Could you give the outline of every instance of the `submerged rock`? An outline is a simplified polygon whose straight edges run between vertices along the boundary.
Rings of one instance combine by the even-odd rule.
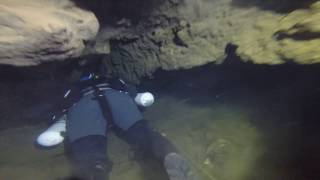
[[[98,21],[93,13],[79,8],[69,1],[53,0],[28,0],[24,1],[16,0],[2,0],[0,3],[0,64],[5,64],[19,66],[24,66],[37,65],[44,62],[62,60],[80,56],[85,46],[85,42],[95,37],[99,27]]]

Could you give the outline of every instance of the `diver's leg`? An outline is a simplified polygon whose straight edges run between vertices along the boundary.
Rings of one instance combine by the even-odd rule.
[[[142,120],[137,122],[125,132],[125,136],[127,140],[134,148],[137,153],[141,155],[151,153],[163,164],[168,175],[171,180],[189,180],[194,179],[193,175],[187,162],[184,157],[180,155],[175,147],[168,139],[163,136],[158,132],[151,129],[148,125],[146,120]]]
[[[129,144],[133,147],[137,156],[144,157],[148,154],[152,154],[154,156],[163,163],[168,174],[171,180],[188,180],[186,174],[188,167],[186,162],[182,156],[178,152],[172,143],[164,137],[159,133],[151,129],[148,125],[146,120],[143,120],[143,116],[142,114],[133,100],[128,94],[124,93],[114,90],[107,90],[105,95],[107,96],[110,107],[113,117],[114,125],[119,128],[121,133],[117,133],[127,140]]]
[[[126,140],[136,149],[138,148],[137,152],[153,152],[152,148],[153,149],[157,149],[156,153],[156,157],[163,159],[168,150],[175,151],[171,143],[164,138],[158,133],[152,130],[148,127],[147,122],[143,120],[143,116],[139,109],[134,101],[128,94],[111,89],[105,92],[113,117],[113,121],[116,128],[118,128],[117,134],[121,136]],[[153,148],[152,144],[158,147]],[[167,144],[164,147],[163,144]]]
[[[85,180],[107,180],[107,174],[110,172],[112,164],[108,162],[106,155],[107,145],[107,141],[106,137],[98,135],[92,135],[85,137],[81,138],[75,141],[70,144],[70,157],[73,169],[73,172],[76,177],[81,178]]]
[[[130,145],[134,147],[135,151],[137,151],[137,153],[150,154],[150,153],[158,159],[158,160],[163,161],[166,155],[177,151],[173,144],[159,133],[149,128],[148,124],[146,120],[140,120],[130,127],[128,130],[124,131],[124,136],[127,141]]]
[[[108,163],[106,155],[107,147],[106,129],[107,123],[104,118],[100,109],[98,102],[91,96],[89,95],[84,97],[74,106],[68,111],[67,129],[66,133],[68,141],[68,149],[70,157],[71,163],[73,167],[75,175],[79,176],[86,180],[105,180],[107,172],[111,167],[110,163]]]

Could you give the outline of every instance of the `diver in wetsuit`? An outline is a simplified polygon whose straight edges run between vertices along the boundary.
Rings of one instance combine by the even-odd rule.
[[[185,159],[181,156],[173,145],[159,133],[151,129],[139,109],[134,100],[137,94],[135,88],[119,79],[107,79],[100,70],[101,66],[99,63],[92,65],[87,65],[79,82],[70,90],[64,95],[67,102],[62,112],[67,114],[66,134],[69,153],[76,177],[82,180],[104,180],[108,178],[108,173],[111,169],[111,164],[106,157],[107,145],[107,132],[113,130],[118,132],[133,148],[136,154],[143,156],[150,153],[163,164],[165,168],[170,180],[190,180],[190,169]]]

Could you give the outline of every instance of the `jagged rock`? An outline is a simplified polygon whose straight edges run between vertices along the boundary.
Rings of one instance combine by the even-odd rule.
[[[310,10],[302,10],[291,13],[288,16],[284,18],[282,24],[291,25],[288,27],[281,28],[280,31],[285,37],[279,41],[281,48],[279,51],[279,53],[283,58],[288,59],[300,64],[306,64],[319,63],[320,61],[320,2],[313,4]]]
[[[223,21],[209,17],[212,8],[220,5],[222,1],[208,2],[199,0],[195,1],[190,1],[178,0],[176,1],[164,1],[155,8],[148,14],[144,15],[145,19],[140,20],[137,24],[127,27],[125,31],[110,38],[111,53],[112,61],[111,65],[114,72],[121,76],[133,81],[137,81],[140,77],[152,74],[156,69],[161,68],[167,70],[171,70],[183,68],[190,68],[212,62],[220,63],[224,56],[224,48],[228,42],[224,40],[223,28],[218,24]],[[219,10],[216,14],[221,17],[225,12]]]
[[[82,51],[85,46],[85,42],[95,37],[99,27],[98,21],[93,13],[79,8],[69,1],[67,0],[28,0],[24,1],[16,0],[2,0],[0,3],[0,64],[5,64],[19,66],[25,66],[36,65],[45,62],[51,61],[64,60],[81,55]]]
[[[294,4],[294,8],[303,7],[315,0],[297,1],[292,2],[288,0],[277,1],[245,0],[168,0],[160,1],[154,0],[138,1],[122,0],[124,1],[98,0],[94,1],[76,0],[77,4],[94,12],[103,26],[94,43],[90,43],[83,52],[85,42],[93,38],[96,34],[99,25],[94,15],[87,11],[79,9],[72,3],[68,1],[50,0],[40,0],[14,1],[5,0],[0,2],[0,63],[15,65],[35,65],[46,61],[63,60],[83,54],[101,53],[106,54],[110,53],[111,61],[109,62],[110,68],[115,74],[132,81],[138,81],[141,77],[150,75],[159,68],[167,70],[190,68],[211,62],[220,63],[224,60],[226,46],[231,43],[238,46],[236,53],[245,61],[261,64],[281,64],[289,60],[299,63],[313,63],[318,62],[319,38],[318,34],[319,30],[319,5],[314,5],[311,9],[296,10],[288,8],[283,11],[288,4]],[[81,5],[82,2],[88,6]]]
[[[125,20],[120,15],[117,22],[112,26],[105,26],[102,31],[108,35],[104,42],[110,46],[110,52],[112,61],[110,64],[112,70],[118,75],[133,81],[138,81],[140,77],[150,75],[157,69],[174,70],[172,69],[190,68],[211,62],[220,63],[224,60],[226,46],[231,43],[238,46],[237,54],[245,61],[250,61],[259,64],[278,64],[286,62],[284,57],[290,55],[280,51],[286,51],[285,47],[289,46],[287,42],[277,40],[277,33],[280,29],[280,23],[288,13],[288,5],[294,4],[294,8],[310,3],[312,0],[302,2],[298,1],[294,3],[287,1],[278,1],[226,0],[217,0],[213,1],[201,0],[178,0],[154,1],[144,1],[145,6],[130,6],[132,13],[126,8],[124,16],[127,16]],[[118,33],[113,33],[115,28],[118,29]],[[101,43],[100,37],[97,41]],[[116,11],[121,12],[121,8]],[[142,12],[139,14],[134,14],[137,12]],[[106,32],[110,29],[110,34]],[[298,63],[302,61],[297,60]]]
[[[258,21],[251,30],[242,32],[234,42],[240,47],[236,50],[240,57],[245,60],[260,64],[281,64],[290,61],[300,64],[306,64],[319,63],[320,61],[320,3],[318,2],[314,4],[308,9],[296,10],[288,14],[280,15],[274,15],[270,14],[269,16],[259,19]]]

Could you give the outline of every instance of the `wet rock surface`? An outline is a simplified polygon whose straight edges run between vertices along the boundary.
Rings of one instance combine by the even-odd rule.
[[[101,13],[102,9],[93,8],[91,9],[105,25],[101,29],[96,45],[102,49],[110,48],[110,54],[112,58],[110,65],[115,74],[133,81],[137,81],[144,76],[151,76],[156,69],[172,70],[177,69],[187,69],[212,62],[219,64],[225,60],[225,50],[228,44],[232,44],[238,47],[236,53],[240,56],[242,61],[248,61],[258,64],[280,64],[285,63],[290,59],[297,63],[316,63],[315,57],[304,51],[310,51],[318,44],[317,40],[303,42],[292,38],[288,41],[277,38],[280,32],[285,31],[283,27],[295,27],[302,23],[298,19],[311,19],[316,25],[317,10],[308,8],[315,1],[281,1],[225,0],[208,1],[204,0],[195,0],[153,1],[142,1],[138,3],[126,1],[122,3],[115,3],[108,0],[107,7],[114,10],[106,14]],[[293,52],[303,43],[311,44],[302,50]],[[298,18],[290,17],[302,11],[303,16]],[[125,4],[131,4],[130,8]],[[294,21],[289,22],[286,18]],[[111,14],[115,11],[119,13]]]
[[[93,13],[79,8],[69,1],[39,0],[29,0],[25,1],[13,0],[4,0],[0,2],[0,64],[5,64],[17,66],[25,66],[36,65],[50,61],[60,61],[80,56],[85,46],[85,42],[94,38],[98,30],[99,26],[98,22]]]
[[[158,69],[170,70],[187,69],[213,62],[219,64],[225,60],[226,48],[229,44],[237,47],[236,52],[241,61],[249,61],[256,64],[281,64],[290,61],[301,64],[317,63],[320,56],[316,53],[319,46],[318,26],[319,12],[319,4],[314,0],[301,1],[295,0],[270,1],[250,0],[168,0],[164,1],[154,0],[133,1],[127,0],[120,1],[102,0],[87,1],[83,0],[72,1],[30,0],[22,2],[5,0],[1,2],[0,31],[0,63],[19,66],[34,65],[49,61],[65,60],[87,54],[109,54],[111,59],[108,63],[109,69],[116,75],[137,83],[143,76],[151,76]],[[99,24],[101,25],[97,35]]]
[[[320,4],[318,2],[305,9],[295,10],[287,14],[266,14],[267,16],[258,17],[257,22],[253,24],[252,28],[242,31],[235,39],[234,43],[238,45],[237,54],[245,61],[249,61],[258,64],[280,64],[288,62],[293,62],[299,64],[308,64],[319,63],[319,53],[317,53],[320,45],[319,32]]]

